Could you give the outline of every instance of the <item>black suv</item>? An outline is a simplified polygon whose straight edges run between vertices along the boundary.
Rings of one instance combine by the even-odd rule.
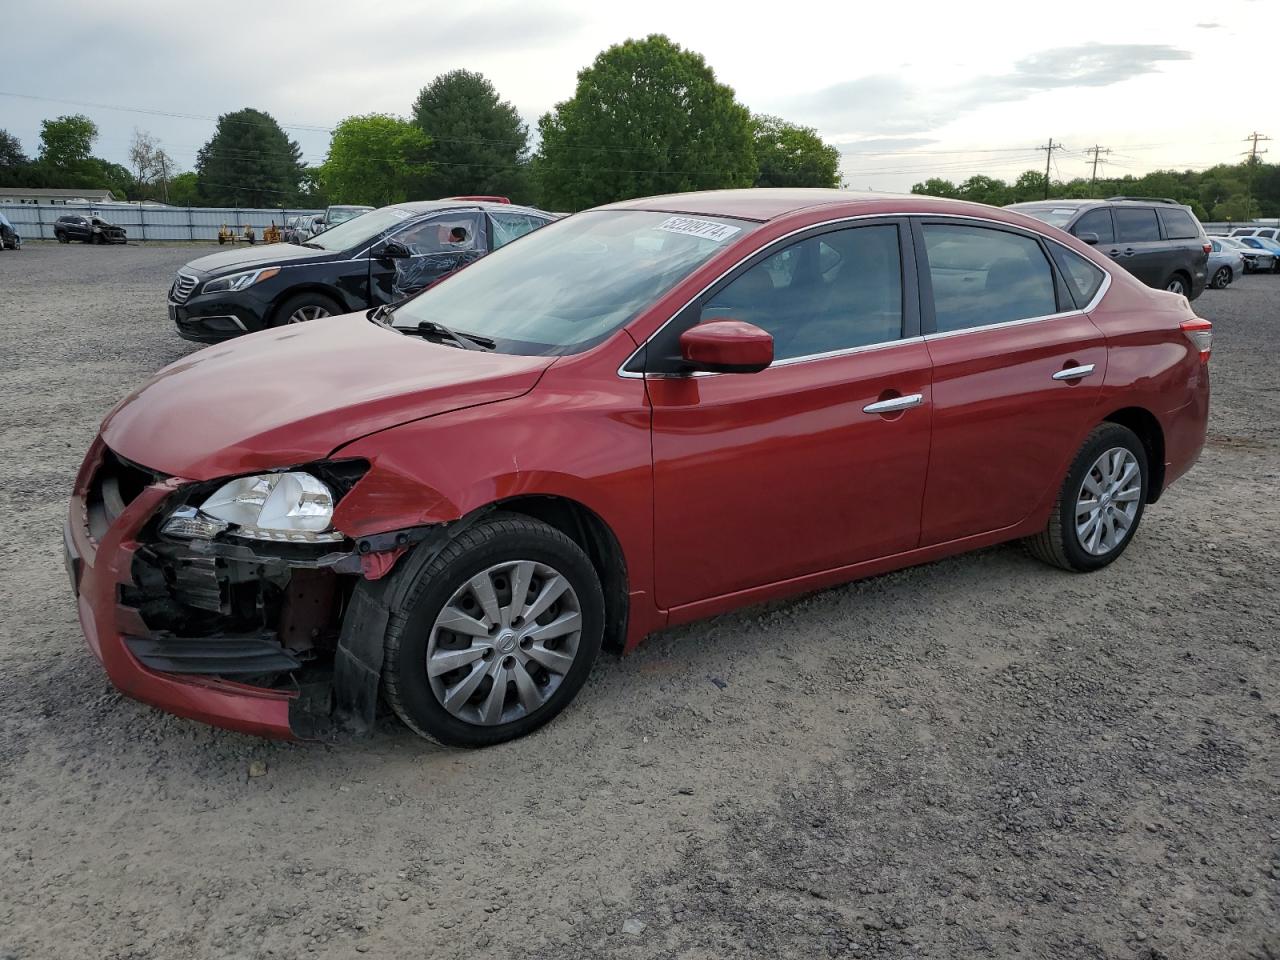
[[[215,253],[195,260],[180,269],[169,293],[169,314],[182,338],[211,344],[257,330],[362,310],[402,300],[502,245],[555,219],[552,215],[539,210],[507,204],[456,199],[405,203],[374,210],[327,229],[304,242],[271,244]]]
[[[1207,259],[1212,246],[1190,208],[1172,199],[1117,196],[1102,200],[1052,200],[1013,204],[1006,207],[1055,226],[1098,248],[1149,286],[1185,295],[1191,301],[1204,291],[1207,281]]]
[[[127,243],[127,234],[125,229],[110,223],[97,216],[91,215],[64,215],[55,222],[53,229],[55,237],[60,243],[67,243],[74,239],[92,244],[107,243]]]

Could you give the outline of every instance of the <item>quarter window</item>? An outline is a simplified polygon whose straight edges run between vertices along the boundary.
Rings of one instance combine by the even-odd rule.
[[[1196,222],[1189,213],[1181,208],[1160,209],[1160,217],[1165,230],[1165,234],[1168,239],[1190,239],[1197,238],[1200,232]]]
[[[923,229],[931,279],[937,332],[947,332],[1055,314],[1057,306],[1053,272],[1038,242],[1027,236],[990,228],[941,224],[924,224]]]
[[[1131,208],[1117,207],[1114,212],[1119,242],[1125,243],[1157,241],[1161,239],[1155,210],[1148,208]]]
[[[1096,234],[1099,243],[1115,243],[1115,234],[1110,209],[1102,208],[1085,212],[1069,231],[1077,237],[1089,233]]]
[[[753,323],[773,335],[775,361],[805,357],[900,339],[903,325],[902,276],[898,226],[888,224],[843,229],[802,240],[750,267],[703,303],[700,320],[731,318]]]
[[[1083,308],[1091,302],[1101,286],[1105,276],[1104,271],[1081,255],[1051,242],[1049,246],[1060,271],[1065,278],[1071,293],[1078,307]]]

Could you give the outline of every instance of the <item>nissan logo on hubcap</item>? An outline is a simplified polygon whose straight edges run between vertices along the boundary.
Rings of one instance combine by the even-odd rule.
[[[516,634],[512,631],[503,631],[496,639],[495,644],[498,651],[505,654],[510,653],[515,649],[516,643]]]

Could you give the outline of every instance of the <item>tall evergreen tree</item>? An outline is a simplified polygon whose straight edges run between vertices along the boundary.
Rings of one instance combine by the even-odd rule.
[[[426,157],[433,167],[423,186],[431,198],[454,195],[485,194],[507,195],[517,200],[528,200],[527,170],[528,130],[514,106],[500,98],[492,83],[481,74],[459,69],[440,75],[421,91],[413,105],[413,121],[431,140]]]
[[[294,203],[303,175],[300,148],[269,114],[252,108],[246,108],[219,117],[214,135],[198,152],[196,166],[198,195],[203,203],[214,206],[274,207]]]

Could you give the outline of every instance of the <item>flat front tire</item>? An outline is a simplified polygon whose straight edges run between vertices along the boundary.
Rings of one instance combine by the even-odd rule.
[[[604,599],[598,575],[584,551],[567,536],[547,524],[521,515],[497,513],[468,527],[434,556],[414,555],[392,576],[408,578],[408,589],[394,592],[404,598],[393,606],[385,640],[383,682],[385,697],[398,716],[418,734],[446,745],[480,747],[511,740],[531,732],[557,715],[581,689],[600,649],[604,626]]]
[[[1137,436],[1125,426],[1107,422],[1094,428],[1084,442],[1067,472],[1045,530],[1025,541],[1031,553],[1046,563],[1076,572],[1090,572],[1110,564],[1122,553],[1135,534],[1141,520],[1148,492],[1149,467],[1145,448]]]

